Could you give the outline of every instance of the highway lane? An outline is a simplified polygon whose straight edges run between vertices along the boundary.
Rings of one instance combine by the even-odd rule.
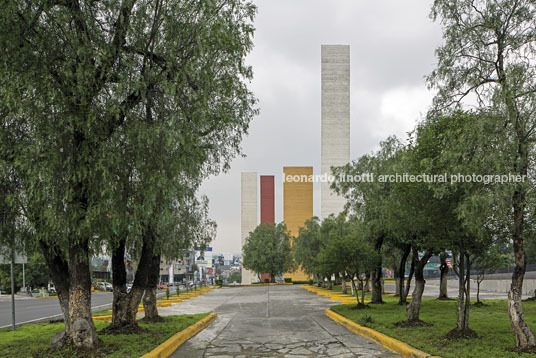
[[[35,322],[40,320],[55,319],[61,318],[61,310],[57,298],[53,298],[41,299],[22,296],[17,296],[15,301],[16,323],[17,325],[26,323]],[[11,295],[0,295],[0,328],[11,327]],[[111,307],[113,297],[111,292],[94,292],[92,295],[92,310],[101,310]]]

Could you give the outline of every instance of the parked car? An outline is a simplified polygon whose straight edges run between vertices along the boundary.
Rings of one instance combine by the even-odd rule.
[[[164,290],[168,288],[167,284],[160,283],[157,288],[161,290]]]
[[[96,286],[94,287],[98,290],[103,291],[113,291],[113,287],[110,283],[106,282],[98,282]]]

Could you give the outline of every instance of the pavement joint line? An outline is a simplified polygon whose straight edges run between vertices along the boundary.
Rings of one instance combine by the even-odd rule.
[[[140,357],[143,358],[167,358],[172,354],[185,342],[207,327],[209,325],[215,320],[217,316],[216,313],[212,312],[207,316],[199,321],[181,331],[175,334],[150,352]]]
[[[441,358],[419,350],[403,342],[367,327],[362,326],[335,312],[328,308],[325,312],[326,316],[327,316],[337,323],[345,327],[352,332],[358,335],[362,336],[371,340],[394,352],[399,354],[404,358]]]
[[[310,314],[309,315],[309,316],[312,320],[332,337],[337,340],[340,344],[346,348],[351,351],[338,337],[334,335],[330,332],[319,322]]]

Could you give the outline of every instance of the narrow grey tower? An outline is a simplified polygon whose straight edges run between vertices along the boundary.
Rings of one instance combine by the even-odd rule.
[[[242,172],[241,175],[241,245],[243,247],[250,232],[254,230],[258,224],[258,214],[257,191],[257,172]],[[249,270],[242,268],[242,284],[250,284],[257,281],[257,277],[255,273]]]
[[[350,47],[346,45],[321,45],[321,174],[331,174],[330,167],[346,165],[350,160]],[[336,215],[343,210],[345,201],[341,196],[337,196],[330,188],[330,182],[321,182],[321,220],[332,214]]]

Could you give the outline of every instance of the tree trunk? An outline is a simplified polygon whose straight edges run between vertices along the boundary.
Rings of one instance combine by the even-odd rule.
[[[407,300],[407,296],[409,292],[409,289],[405,290],[405,274],[407,259],[411,251],[411,245],[407,244],[404,247],[403,255],[402,255],[398,269],[400,275],[399,280],[398,287],[397,287],[399,295],[399,300],[398,304],[401,305],[405,304]],[[408,279],[408,288],[410,283],[413,272],[413,262],[410,271],[410,275]]]
[[[365,275],[365,282],[364,287],[366,291],[366,292],[370,292],[370,280],[371,274],[369,270]]]
[[[356,299],[357,301],[357,305],[359,305],[359,297],[357,289],[354,278],[352,275],[351,282],[352,291],[355,292]]]
[[[137,327],[136,315],[138,311],[138,307],[144,294],[146,288],[153,255],[154,238],[151,228],[145,228],[143,234],[143,244],[139,263],[136,271],[133,285],[129,293],[122,294],[118,292],[117,297],[114,288],[114,302],[112,312],[112,324],[109,328],[117,328],[129,326],[132,327]],[[124,259],[120,259],[121,255],[119,253],[111,258],[115,258],[115,266],[113,261],[113,265],[119,270],[124,269]]]
[[[339,273],[335,273],[334,277],[335,285],[339,285],[340,283],[340,278]]]
[[[92,349],[98,341],[95,328],[92,317],[91,306],[91,282],[89,260],[89,247],[87,239],[77,239],[72,238],[73,242],[69,246],[69,265],[70,279],[69,302],[69,309],[70,331],[66,332],[76,347],[87,349]]]
[[[364,305],[365,291],[365,286],[362,282],[361,287],[362,287],[361,294],[361,304]]]
[[[413,260],[415,268],[415,286],[414,290],[412,294],[412,299],[410,303],[406,308],[407,320],[410,321],[419,321],[419,315],[422,298],[423,291],[425,286],[424,273],[424,268],[429,259],[432,255],[432,253],[428,252],[419,261],[418,254],[418,250],[415,248],[413,248]]]
[[[536,341],[534,335],[529,326],[525,323],[524,316],[521,304],[522,294],[522,288],[526,266],[526,258],[523,246],[523,239],[516,237],[516,225],[514,225],[514,248],[515,264],[514,271],[512,275],[512,281],[508,296],[508,308],[511,325],[516,337],[516,347],[523,349],[536,346]],[[523,221],[522,218],[517,220]]]
[[[411,261],[410,270],[407,281],[404,288],[404,283],[403,286],[402,295],[400,296],[398,305],[402,305],[406,303],[407,303],[407,298],[409,294],[412,279],[414,274],[415,268],[415,261],[412,259]]]
[[[479,295],[480,289],[480,285],[483,280],[483,276],[477,276],[477,303],[480,303]]]
[[[331,276],[329,276],[328,279],[328,288],[326,289],[331,290],[333,289],[333,288]]]
[[[457,329],[461,331],[466,331],[468,328],[468,311],[467,307],[468,297],[468,286],[469,274],[470,268],[468,259],[463,248],[461,248],[459,254],[458,271],[459,285],[458,304],[458,308]]]
[[[156,294],[160,273],[160,261],[161,257],[159,253],[158,255],[153,255],[150,270],[148,275],[148,279],[143,300],[144,311],[145,316],[145,320],[150,321],[155,321],[161,318],[158,314]]]
[[[126,276],[126,270],[124,261],[126,240],[126,235],[125,235],[119,239],[118,246],[112,251],[113,291],[112,316],[112,321],[110,327],[120,327],[128,324],[127,313],[126,307],[127,303]]]
[[[372,272],[372,285],[371,304],[378,304],[383,303],[382,296],[383,291],[382,284],[383,273],[382,264],[382,259],[381,255],[378,255],[378,260]],[[381,252],[382,244],[383,246],[384,236],[380,235],[375,241],[374,246],[376,252]]]
[[[395,289],[394,297],[399,297],[400,295],[400,288],[401,276],[399,271],[398,268],[395,268],[394,271]]]
[[[512,281],[508,296],[508,307],[511,325],[516,337],[516,347],[522,349],[532,348],[536,346],[536,340],[534,335],[529,326],[526,324],[521,304],[522,296],[522,286],[526,269],[526,256],[524,248],[524,239],[523,235],[524,227],[524,216],[527,201],[525,183],[517,183],[512,198],[513,220],[513,229],[512,236],[515,266],[512,276]],[[515,137],[517,148],[513,162],[514,172],[522,176],[527,176],[530,161],[529,154],[529,137],[527,134],[525,126],[519,123],[521,117],[513,94],[510,88],[505,71],[504,53],[499,52],[499,58],[497,70],[499,81],[506,105],[508,120],[513,124],[516,133]],[[504,48],[498,50],[504,51]]]
[[[440,281],[440,290],[439,294],[438,299],[443,300],[447,300],[448,298],[448,286],[447,277],[449,269],[447,264],[446,259],[443,254],[439,256],[441,261],[440,268],[440,274],[441,272]]]
[[[69,288],[70,284],[69,273],[69,266],[63,255],[59,254],[62,251],[58,248],[53,248],[43,241],[39,241],[40,247],[44,257],[46,264],[48,268],[57,293],[60,306],[64,318],[65,328],[65,332],[70,332],[69,307]]]
[[[341,289],[341,293],[343,294],[347,294],[346,277],[345,275],[342,275]]]

